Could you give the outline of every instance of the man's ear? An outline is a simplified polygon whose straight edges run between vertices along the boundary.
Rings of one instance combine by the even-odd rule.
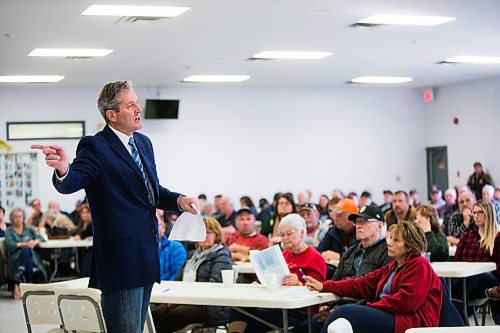
[[[109,109],[107,110],[106,110],[105,114],[109,122],[113,122],[116,121],[116,111]]]

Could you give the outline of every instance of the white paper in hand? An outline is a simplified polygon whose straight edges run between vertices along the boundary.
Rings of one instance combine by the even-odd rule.
[[[201,216],[199,212],[192,203],[192,206],[197,212],[196,216],[188,212],[183,212],[178,218],[175,222],[168,238],[169,240],[190,241],[204,241],[206,238],[206,230],[205,225]]]

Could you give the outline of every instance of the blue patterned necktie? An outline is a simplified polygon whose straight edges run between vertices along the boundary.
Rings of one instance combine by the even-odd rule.
[[[134,140],[131,136],[127,144],[130,146],[131,150],[131,155],[141,172],[142,177],[144,182],[147,189],[149,201],[152,203],[153,201],[152,195],[149,184],[148,178],[145,172],[139,153]]]

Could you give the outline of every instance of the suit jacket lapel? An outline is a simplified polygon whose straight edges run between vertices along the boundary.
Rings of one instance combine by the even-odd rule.
[[[123,144],[112,130],[107,126],[103,130],[103,134],[110,146],[113,151],[130,167],[135,171],[138,176],[142,179],[142,175],[140,169],[132,158],[130,154]]]

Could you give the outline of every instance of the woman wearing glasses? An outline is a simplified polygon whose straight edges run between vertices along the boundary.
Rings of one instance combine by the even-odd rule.
[[[321,332],[326,333],[330,324],[341,318],[345,318],[351,324],[353,332],[360,333],[404,333],[408,328],[419,327],[432,327],[438,325],[443,294],[441,282],[428,261],[421,255],[426,251],[427,243],[423,231],[411,222],[404,221],[391,226],[386,235],[388,255],[393,258],[386,266],[358,278],[339,281],[327,281],[322,283],[311,277],[306,277],[308,289],[334,293],[338,296],[369,300],[366,305],[350,304],[341,306],[332,313],[326,322]]]
[[[279,228],[279,234],[283,251],[283,255],[290,271],[290,274],[285,276],[282,281],[282,285],[287,286],[301,286],[305,284],[304,275],[311,276],[320,281],[324,281],[326,273],[326,265],[320,254],[313,248],[305,244],[304,240],[306,233],[306,224],[304,219],[298,214],[289,214],[280,221]],[[244,332],[257,333],[269,331],[269,327],[235,310],[230,310],[230,322],[228,331],[232,333]],[[247,311],[268,322],[283,328],[282,313],[281,309],[258,308],[252,309],[246,308]],[[288,322],[290,326],[295,326],[307,320],[307,309],[288,310]]]
[[[485,273],[466,278],[467,298],[472,299],[483,298],[485,294],[485,290],[500,284],[500,235],[497,230],[496,215],[494,206],[488,201],[480,200],[473,205],[472,213],[476,227],[462,234],[454,257],[454,261],[482,262],[495,262],[497,269],[490,273]],[[493,319],[496,325],[500,325],[500,302],[492,300],[490,302]],[[462,283],[455,282],[452,287],[452,294],[457,296],[458,299],[462,298]]]

